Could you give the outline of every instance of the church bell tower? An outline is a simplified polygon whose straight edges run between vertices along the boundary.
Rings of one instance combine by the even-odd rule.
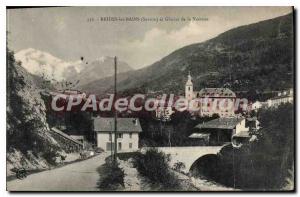
[[[185,85],[185,98],[188,100],[192,100],[194,97],[193,87],[192,78],[190,74],[190,73],[189,71],[188,78],[188,79]]]

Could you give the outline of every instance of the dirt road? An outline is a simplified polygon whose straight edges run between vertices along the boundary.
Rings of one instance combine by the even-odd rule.
[[[97,188],[97,182],[99,179],[99,175],[97,169],[100,165],[104,164],[107,154],[103,153],[99,155],[87,160],[71,164],[58,168],[30,175],[26,178],[22,180],[14,180],[7,182],[7,190],[10,191],[99,191]]]

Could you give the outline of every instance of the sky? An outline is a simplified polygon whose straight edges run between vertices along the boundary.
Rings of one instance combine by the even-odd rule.
[[[65,61],[76,61],[83,57],[87,60],[93,60],[106,56],[116,56],[123,61],[127,62],[132,68],[137,69],[150,65],[155,62],[174,51],[184,46],[205,41],[214,37],[221,33],[238,26],[249,24],[283,15],[290,13],[293,9],[290,7],[53,7],[51,8],[41,8],[9,9],[7,12],[7,21],[8,41],[9,48],[17,52],[23,49],[32,48],[47,52]],[[100,17],[119,17],[120,21],[99,21]],[[126,17],[132,17],[133,21],[121,21]],[[196,18],[201,20],[194,20]]]

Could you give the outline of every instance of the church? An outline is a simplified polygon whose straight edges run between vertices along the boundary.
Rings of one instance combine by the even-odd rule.
[[[198,114],[199,116],[204,117],[204,116],[208,117],[212,117],[213,115],[217,115],[220,117],[231,117],[235,116],[234,104],[236,99],[236,95],[234,92],[227,88],[204,88],[199,91],[194,91],[193,88],[193,84],[191,74],[190,76],[190,72],[188,75],[188,79],[185,85],[185,97],[189,102],[193,100],[196,100],[197,109],[199,109]]]

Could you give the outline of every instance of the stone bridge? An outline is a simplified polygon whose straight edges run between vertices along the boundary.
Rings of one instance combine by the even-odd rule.
[[[200,158],[206,155],[216,155],[226,144],[222,146],[200,146],[180,147],[158,147],[158,149],[166,154],[170,154],[171,158],[170,165],[172,168],[174,164],[178,162],[181,162],[185,164],[185,168],[181,170],[186,173],[188,173],[194,162],[198,160]]]

